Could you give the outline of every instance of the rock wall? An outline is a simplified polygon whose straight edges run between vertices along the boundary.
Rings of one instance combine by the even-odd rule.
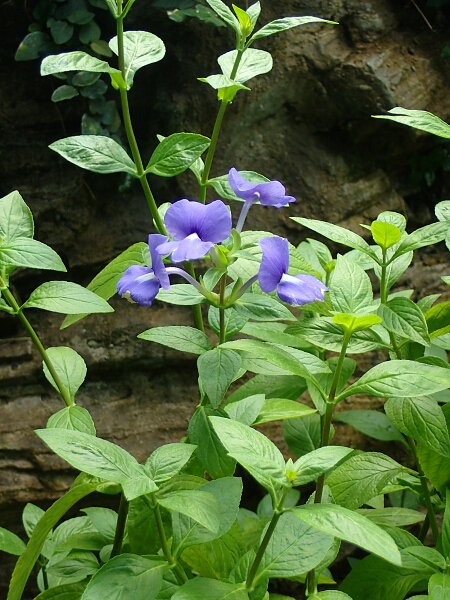
[[[359,223],[369,223],[382,209],[407,213],[413,226],[431,222],[433,203],[445,198],[448,185],[440,170],[431,189],[410,182],[410,159],[439,145],[439,140],[398,125],[369,118],[396,105],[432,111],[445,119],[450,116],[449,67],[439,56],[447,40],[445,15],[434,11],[428,13],[437,31],[431,31],[411,2],[394,0],[265,0],[260,23],[282,16],[312,14],[341,22],[339,26],[310,25],[259,41],[258,47],[274,53],[274,71],[250,82],[251,92],[241,92],[228,110],[213,175],[225,174],[231,166],[254,170],[282,181],[299,202],[287,209],[252,208],[247,226],[289,236],[294,243],[310,235],[287,217],[295,215],[326,219],[361,232]],[[99,176],[76,169],[47,149],[47,145],[58,138],[78,133],[83,99],[55,105],[49,100],[54,82],[39,77],[37,62],[13,63],[14,52],[30,21],[21,1],[13,0],[1,8],[6,26],[0,49],[0,77],[7,84],[0,88],[0,193],[18,188],[36,216],[36,237],[60,253],[68,267],[68,279],[84,284],[121,251],[136,241],[145,240],[150,228],[146,205],[137,183],[127,194],[118,192],[119,176]],[[29,316],[46,346],[70,345],[86,359],[89,376],[80,391],[79,402],[93,414],[100,436],[118,443],[142,460],[160,443],[176,441],[184,434],[187,421],[197,402],[195,359],[135,338],[138,333],[155,325],[191,323],[190,309],[157,304],[149,310],[114,298],[115,314],[92,316],[60,332],[61,316],[31,310]],[[32,429],[45,426],[48,416],[63,406],[42,375],[40,358],[16,320],[5,314],[0,314],[0,507],[0,526],[17,521],[24,502],[33,501],[44,506],[66,490],[74,474],[36,438]],[[210,135],[217,105],[214,92],[195,79],[217,72],[215,57],[233,46],[232,33],[193,21],[179,25],[137,3],[127,27],[151,30],[165,40],[169,52],[163,62],[138,72],[131,95],[132,111],[144,157],[154,148],[156,132],[166,135],[178,131],[194,131]],[[423,285],[422,294],[443,290],[438,277],[446,272],[439,253],[430,250],[425,257],[425,268],[417,260],[403,279],[403,285]],[[197,195],[194,179],[188,172],[173,180],[151,179],[155,194],[160,203]],[[41,282],[56,278],[52,273],[18,270],[14,278],[14,291],[22,301]]]

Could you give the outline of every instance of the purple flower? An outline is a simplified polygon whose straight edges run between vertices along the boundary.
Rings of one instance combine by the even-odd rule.
[[[166,290],[170,289],[169,275],[161,257],[156,251],[156,247],[162,243],[167,241],[167,237],[160,234],[150,234],[148,238],[148,242],[152,264],[152,268],[138,265],[128,267],[117,284],[118,293],[122,296],[132,301],[145,306],[150,306],[158,293],[161,287]]]
[[[302,305],[317,300],[324,301],[324,293],[329,290],[320,280],[310,275],[302,274],[294,276],[288,275],[289,261],[289,251],[287,239],[279,237],[268,237],[259,241],[263,254],[258,276],[259,283],[262,291],[268,293],[276,290],[279,297],[282,301],[292,305]]]
[[[227,207],[221,200],[217,200],[207,205],[194,201],[183,199],[171,205],[165,215],[164,220],[167,230],[174,240],[161,243],[156,250],[162,255],[171,253],[172,262],[178,263],[187,260],[194,260],[204,257],[214,244],[221,242],[231,235],[231,214]]]
[[[235,168],[231,168],[228,175],[228,182],[236,196],[248,202],[252,202],[259,201],[262,205],[280,208],[287,204],[295,201],[294,197],[285,195],[285,187],[278,181],[273,181],[255,184],[244,179]]]

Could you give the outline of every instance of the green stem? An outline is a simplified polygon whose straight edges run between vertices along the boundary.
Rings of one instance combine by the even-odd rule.
[[[221,103],[216,119],[211,137],[211,141],[205,161],[204,167],[200,183],[199,202],[206,203],[206,196],[207,184],[211,167],[215,152],[224,115],[226,111],[227,107],[230,103],[230,101],[224,98]],[[244,49],[238,49],[236,59],[230,76],[230,80],[235,78],[236,74],[244,52]]]
[[[439,532],[437,524],[436,517],[433,505],[431,501],[431,496],[428,488],[427,481],[417,456],[417,452],[415,442],[411,438],[407,437],[408,443],[410,447],[416,463],[416,467],[419,474],[425,505],[427,511],[427,515],[435,544],[437,541],[439,536]]]
[[[128,94],[126,89],[120,88],[119,90],[121,102],[123,121],[128,142],[137,171],[137,175],[139,179],[156,229],[159,233],[166,234],[166,229],[157,209],[156,203],[148,182],[132,124],[128,99]],[[123,15],[116,19],[117,21],[118,64],[122,74],[123,80],[126,81],[126,76],[124,58],[124,38]],[[122,11],[122,0],[118,0],[118,5],[119,15]]]
[[[121,495],[118,514],[117,522],[113,546],[111,553],[111,558],[121,554],[122,547],[126,524],[128,512],[129,504],[125,497],[123,493]]]
[[[194,321],[195,327],[204,333],[204,326],[202,313],[201,308],[201,304],[197,304],[192,306]],[[196,278],[195,270],[191,261],[186,261],[184,264],[185,269],[195,280]]]
[[[249,571],[245,585],[246,589],[249,591],[253,591],[256,574],[264,553],[280,517],[284,511],[284,507],[283,509],[285,499],[290,488],[286,488],[283,493],[277,505],[274,510],[274,514],[258,550],[252,565]]]
[[[71,397],[67,389],[62,382],[37,334],[28,320],[22,312],[18,304],[10,290],[6,286],[1,288],[1,292],[4,299],[12,308],[19,319],[25,327],[29,335],[40,354],[58,388],[60,394],[64,401],[68,407],[76,405],[74,401]],[[4,282],[0,280],[2,286]]]
[[[219,343],[221,344],[225,342],[225,308],[219,308]],[[220,282],[219,292],[220,298],[220,304],[223,305],[225,296],[226,284],[226,280],[227,276],[226,273],[221,277]]]
[[[419,533],[417,537],[423,544],[424,542],[430,526],[430,521],[429,519],[428,514],[426,515]]]

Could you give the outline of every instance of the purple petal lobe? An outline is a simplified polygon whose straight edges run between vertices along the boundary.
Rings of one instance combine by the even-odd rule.
[[[252,183],[244,179],[234,167],[229,171],[228,180],[229,184],[235,194],[246,201],[251,200],[255,201],[259,200],[262,205],[269,206],[273,206],[279,208],[291,202],[295,201],[294,197],[285,195],[285,188],[280,182],[276,180],[268,182],[256,183]]]
[[[279,237],[268,237],[259,241],[263,254],[258,276],[259,283],[262,290],[267,293],[274,291],[284,274],[287,273],[289,266],[289,251],[287,239]]]
[[[179,241],[172,242],[168,242],[159,247],[161,250],[167,248],[170,244],[171,259],[175,264],[187,260],[196,260],[204,257],[213,245],[212,242],[203,242],[195,233]]]
[[[167,211],[164,219],[166,227],[171,236],[176,240],[181,240],[192,234],[197,234],[201,241],[207,242],[219,243],[228,237],[231,232],[231,215],[225,204],[221,201],[217,200],[208,205],[186,199],[182,199],[172,204]]]
[[[160,288],[159,282],[151,269],[147,267],[137,265],[133,265],[127,269],[117,284],[118,293],[123,297],[127,297],[135,302],[146,306],[150,306],[155,298]]]
[[[255,196],[255,190],[256,185],[244,179],[235,168],[231,168],[228,175],[228,182],[234,193],[240,198],[247,200],[255,200],[259,199]]]
[[[277,293],[282,301],[292,305],[302,305],[317,300],[324,301],[324,293],[328,291],[327,287],[318,279],[309,275],[303,275],[291,276],[284,273],[277,287]]]
[[[157,250],[158,246],[168,241],[168,237],[160,234],[150,234],[148,237],[148,242],[152,265],[152,269],[162,288],[166,290],[170,289],[170,284],[169,277],[160,254]]]
[[[205,242],[220,243],[231,235],[231,227],[232,223],[231,214],[227,206],[220,200],[216,200],[207,205],[199,204],[203,210],[203,218],[196,231],[200,239]]]

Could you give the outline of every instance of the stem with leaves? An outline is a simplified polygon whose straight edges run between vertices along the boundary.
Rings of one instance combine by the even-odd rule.
[[[119,509],[115,534],[112,551],[111,552],[111,558],[115,557],[121,553],[125,530],[126,522],[128,513],[129,503],[122,492],[120,499]]]

